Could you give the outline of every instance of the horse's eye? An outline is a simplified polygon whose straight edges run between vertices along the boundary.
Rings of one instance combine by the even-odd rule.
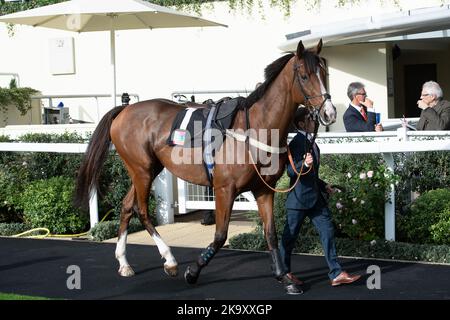
[[[303,75],[302,74],[301,79],[304,81],[308,80],[308,76],[307,75]]]

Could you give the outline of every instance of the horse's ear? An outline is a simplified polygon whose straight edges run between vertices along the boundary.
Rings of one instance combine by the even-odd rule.
[[[305,50],[304,46],[301,40],[300,40],[298,44],[297,50],[296,54],[298,58],[301,58],[303,54],[303,53]]]
[[[317,55],[320,54],[320,53],[322,49],[323,44],[322,39],[320,39],[317,45],[316,49],[316,53]]]

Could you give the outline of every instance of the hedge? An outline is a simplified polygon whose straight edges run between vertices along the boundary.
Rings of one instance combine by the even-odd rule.
[[[419,261],[442,263],[450,263],[450,246],[446,245],[437,245],[417,244],[387,241],[382,239],[369,241],[356,240],[341,238],[336,238],[336,248],[339,256],[353,256],[369,258],[394,259],[398,260]],[[262,233],[256,232],[242,234],[232,237],[229,241],[229,247],[232,249],[239,249],[259,251],[264,251],[268,250],[266,241]],[[320,254],[323,255],[323,252],[319,237],[313,236],[300,236],[297,241],[294,253]]]

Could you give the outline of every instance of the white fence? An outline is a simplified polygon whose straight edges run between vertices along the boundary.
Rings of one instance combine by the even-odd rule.
[[[450,151],[450,131],[409,131],[402,128],[394,132],[370,133],[323,133],[319,134],[317,141],[321,149],[321,154],[359,154],[380,153],[386,161],[390,169],[394,169],[393,153],[401,152]],[[27,152],[83,153],[84,153],[88,144],[50,143],[17,143],[0,143],[0,151]],[[173,222],[173,201],[172,178],[166,174],[163,178],[156,181],[159,185],[155,188],[157,195],[162,201],[159,212],[159,221]],[[387,240],[395,240],[395,201],[385,203],[385,236]],[[90,201],[90,214],[91,228],[98,222],[97,196],[94,191]],[[344,139],[367,138],[372,137],[377,141],[369,142],[340,142],[339,144],[331,143],[323,143],[323,139]],[[412,141],[413,139],[428,138],[431,137],[435,138],[437,137],[441,138],[440,140]],[[395,194],[395,188],[392,184],[390,192],[392,200]],[[206,208],[214,209],[213,201],[209,203]]]

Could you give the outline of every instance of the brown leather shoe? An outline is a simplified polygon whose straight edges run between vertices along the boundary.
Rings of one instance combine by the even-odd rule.
[[[304,282],[299,279],[294,275],[291,273],[287,273],[286,275],[289,279],[290,280],[296,285],[300,285],[300,286],[304,284]]]
[[[338,286],[342,284],[347,284],[352,283],[358,280],[361,276],[359,275],[349,275],[347,272],[343,271],[337,276],[337,277],[332,280],[331,281],[331,285],[334,286]]]

